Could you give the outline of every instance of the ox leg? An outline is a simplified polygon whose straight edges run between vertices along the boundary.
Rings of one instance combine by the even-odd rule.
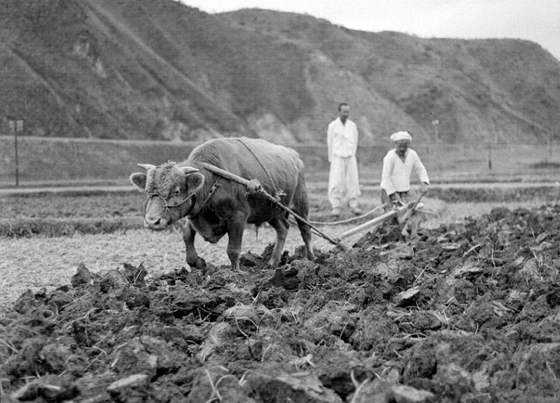
[[[183,228],[183,239],[185,244],[186,252],[186,262],[193,268],[201,270],[206,270],[206,263],[203,259],[199,257],[195,248],[194,243],[196,234],[196,230],[192,227],[191,223],[187,221],[187,222]]]
[[[285,215],[281,217],[272,219],[268,222],[276,231],[277,236],[271,259],[268,264],[273,268],[277,268],[280,262],[281,254],[283,250],[287,236],[289,227],[289,223]]]
[[[306,224],[296,219],[301,235],[305,245],[306,256],[310,261],[314,261],[315,257],[313,250],[312,241],[312,237],[311,228]]]
[[[294,212],[302,218],[307,219],[309,210],[309,203],[303,175],[301,175],[298,182],[293,203],[294,205]],[[305,245],[306,253],[307,258],[311,261],[314,261],[315,257],[313,252],[311,228],[303,222],[296,219],[301,235]]]
[[[233,271],[239,271],[239,263],[242,245],[243,235],[246,219],[246,215],[239,213],[229,221],[228,226],[228,239],[227,254],[229,259],[231,263],[231,267]]]

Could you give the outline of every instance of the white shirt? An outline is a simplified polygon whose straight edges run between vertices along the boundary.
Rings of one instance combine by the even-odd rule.
[[[429,179],[425,168],[417,154],[414,150],[408,149],[406,153],[404,163],[398,155],[394,148],[388,152],[383,161],[381,188],[385,190],[388,195],[398,192],[406,192],[410,190],[410,179],[413,169],[422,182],[429,183]]]
[[[347,119],[344,125],[339,117],[328,125],[327,141],[328,147],[328,158],[330,162],[333,156],[340,157],[350,157],[356,154],[358,143],[358,133],[356,124],[352,121]]]

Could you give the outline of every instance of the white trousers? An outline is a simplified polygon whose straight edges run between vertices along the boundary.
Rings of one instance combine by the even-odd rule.
[[[339,157],[333,156],[331,159],[330,168],[328,190],[328,197],[333,209],[341,207],[344,198],[346,198],[351,208],[358,207],[358,198],[361,194],[359,186],[359,181],[357,161],[355,156],[349,157]]]

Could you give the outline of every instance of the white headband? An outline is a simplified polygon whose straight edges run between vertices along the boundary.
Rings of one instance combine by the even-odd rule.
[[[401,141],[405,140],[410,142],[412,140],[411,136],[408,132],[404,131],[398,131],[400,132],[393,133],[390,137],[391,140],[395,142]]]

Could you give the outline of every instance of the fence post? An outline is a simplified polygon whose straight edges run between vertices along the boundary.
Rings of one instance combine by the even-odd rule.
[[[440,141],[439,136],[438,127],[440,123],[439,120],[435,119],[431,123],[434,129],[434,139],[435,147],[433,147],[432,152],[437,148],[439,147],[441,142]],[[442,160],[438,158],[437,166],[438,178],[439,183],[442,183]]]
[[[19,187],[19,167],[18,148],[18,141],[17,130],[14,131],[14,135],[15,141],[14,140],[15,150],[15,185]]]
[[[488,169],[491,170],[492,170],[492,143],[490,140],[488,143]]]
[[[443,179],[442,178],[442,158],[437,158],[438,179],[439,183],[442,183]],[[438,151],[439,152],[441,152],[441,150],[439,150],[440,143],[439,142],[435,145],[434,149]]]
[[[23,120],[19,120],[8,117],[8,122],[10,130],[14,133],[14,141],[15,163],[15,186],[19,186],[19,167],[18,144],[18,132],[23,130]]]

